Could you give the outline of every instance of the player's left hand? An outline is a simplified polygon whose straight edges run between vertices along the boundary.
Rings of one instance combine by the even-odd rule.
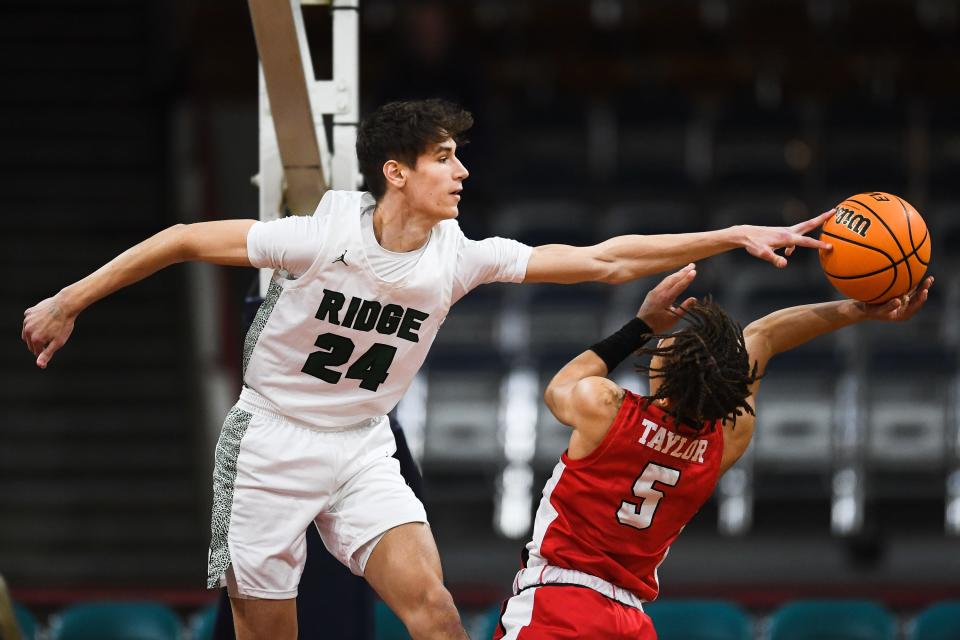
[[[910,319],[920,310],[928,298],[930,289],[934,282],[933,276],[927,276],[918,287],[908,294],[894,298],[884,303],[874,304],[858,303],[859,308],[864,312],[868,319],[898,322],[902,322]]]
[[[692,297],[688,298],[679,306],[674,305],[674,301],[683,293],[696,277],[696,266],[692,263],[665,278],[647,294],[637,314],[638,318],[642,320],[657,334],[666,333],[682,316],[685,309],[697,299]]]
[[[56,296],[46,299],[25,311],[21,337],[33,355],[37,356],[36,364],[40,369],[45,369],[56,351],[60,349],[67,341],[72,333],[75,322],[75,317],[68,314],[59,303]]]
[[[828,250],[832,248],[830,244],[805,235],[819,227],[832,216],[835,210],[830,210],[808,220],[789,227],[768,227],[748,225],[744,225],[740,228],[743,234],[741,240],[743,247],[749,254],[767,261],[779,268],[787,267],[787,258],[774,252],[781,248],[786,248],[785,255],[790,256],[798,246],[803,247]]]

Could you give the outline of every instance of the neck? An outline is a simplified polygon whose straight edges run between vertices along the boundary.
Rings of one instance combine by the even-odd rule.
[[[380,246],[389,251],[401,253],[417,250],[425,244],[436,221],[420,214],[407,203],[401,196],[392,193],[385,195],[374,211],[373,218],[373,227],[376,239]]]

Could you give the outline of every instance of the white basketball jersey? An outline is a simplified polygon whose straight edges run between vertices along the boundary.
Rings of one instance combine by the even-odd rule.
[[[451,304],[458,249],[465,240],[455,220],[443,221],[434,227],[415,269],[395,282],[387,282],[374,273],[365,254],[361,229],[361,211],[374,203],[368,194],[331,191],[326,193],[307,229],[316,236],[317,258],[297,279],[288,280],[275,273],[264,302],[248,334],[244,355],[245,365],[244,384],[287,416],[321,428],[340,428],[386,413],[395,406],[422,364]]]

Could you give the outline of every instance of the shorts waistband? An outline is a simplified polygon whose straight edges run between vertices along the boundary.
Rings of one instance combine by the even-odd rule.
[[[579,586],[589,588],[620,603],[643,611],[642,605],[644,601],[633,593],[612,583],[595,576],[575,570],[547,565],[524,568],[518,572],[514,581],[514,594],[528,588],[547,585],[564,585]]]
[[[273,403],[253,389],[245,385],[243,385],[237,404],[239,408],[254,414],[269,417],[278,417],[300,427],[322,432],[331,432],[350,431],[374,426],[387,416],[377,416],[347,425],[327,425],[309,422],[287,415],[278,409]]]

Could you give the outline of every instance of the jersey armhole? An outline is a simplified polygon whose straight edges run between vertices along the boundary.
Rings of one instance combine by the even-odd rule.
[[[327,255],[327,246],[328,248],[326,229],[329,224],[330,212],[322,213],[322,219],[317,220],[318,228],[317,238],[318,244],[317,251],[311,264],[300,274],[293,277],[286,277],[282,287],[285,289],[296,288],[302,282],[308,280],[307,276],[312,274],[319,269],[318,265],[322,263],[322,259]]]

